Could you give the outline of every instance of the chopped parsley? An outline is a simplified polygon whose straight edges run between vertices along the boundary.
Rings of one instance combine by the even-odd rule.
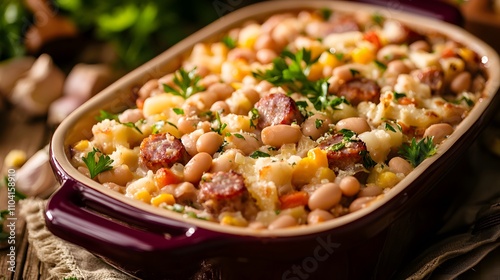
[[[91,178],[93,179],[99,174],[105,171],[107,171],[112,169],[114,168],[110,165],[114,162],[113,161],[109,156],[104,154],[98,149],[94,147],[92,151],[87,154],[87,157],[82,157],[82,159],[86,165],[90,173]],[[99,153],[98,159],[96,162],[96,154]]]
[[[222,123],[219,112],[216,112],[216,119],[215,119],[212,127],[211,130],[218,133],[220,135],[222,135],[223,131],[227,126],[227,124],[226,123]]]
[[[369,152],[365,150],[361,150],[363,151],[360,151],[360,155],[362,156],[363,166],[368,169],[374,167],[377,163],[373,160],[369,154]]]
[[[471,99],[464,96],[463,97],[451,103],[457,104],[457,105],[462,103],[463,102],[464,102],[470,107],[474,106],[475,103]]]
[[[316,119],[315,121],[315,125],[316,129],[318,129],[322,127],[324,120],[320,119]]]
[[[172,108],[173,112],[178,115],[182,115],[184,114],[184,110],[180,108]]]
[[[235,48],[237,44],[236,45],[236,40],[229,36],[226,36],[222,38],[222,42],[230,49],[231,49]]]
[[[331,9],[327,8],[323,8],[319,10],[320,13],[322,17],[325,21],[329,20],[329,19],[331,16],[333,12]]]
[[[350,68],[349,70],[352,76],[355,77],[358,75],[360,75],[360,71],[359,71],[356,69]]]
[[[252,158],[256,159],[260,157],[270,157],[270,154],[268,154],[264,152],[258,150],[254,151],[252,154],[248,155]]]
[[[234,133],[231,135],[233,135],[237,138],[241,139],[245,139],[246,138],[242,135],[238,133]]]
[[[387,69],[387,65],[377,60],[374,60],[374,62],[378,68],[379,68],[384,71]]]
[[[417,142],[414,136],[409,144],[405,143],[400,147],[399,154],[401,155],[411,163],[413,167],[416,167],[427,158],[435,154],[437,150],[436,146],[433,142],[432,137],[428,137],[424,138]]]
[[[100,110],[99,112],[100,114],[96,118],[97,121],[102,121],[107,119],[112,120],[114,120],[119,123],[123,125],[134,129],[140,133],[141,135],[142,133],[142,131],[137,127],[135,123],[131,122],[122,123],[119,119],[118,114],[114,114],[104,110]]]
[[[255,126],[254,121],[258,120],[260,116],[260,115],[257,109],[255,107],[250,110],[250,128],[256,128],[256,124]]]
[[[394,91],[393,94],[395,100],[398,100],[399,99],[407,96],[406,93],[401,93]]]
[[[373,22],[380,26],[382,26],[385,20],[385,17],[379,13],[377,12],[373,14],[371,18]]]
[[[174,73],[174,77],[173,81],[176,86],[176,88],[166,84],[163,84],[164,91],[171,94],[182,97],[186,99],[196,93],[204,90],[204,87],[198,84],[202,77],[196,74],[196,68],[195,68],[188,72],[182,68]]]

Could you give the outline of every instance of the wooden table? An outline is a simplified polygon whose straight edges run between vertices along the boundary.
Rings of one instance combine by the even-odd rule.
[[[0,125],[0,130],[2,134],[0,142],[0,170],[3,170],[3,161],[7,153],[13,149],[19,149],[25,151],[29,157],[48,143],[52,131],[46,126],[44,118],[28,122],[23,121],[13,112],[8,111],[0,115],[2,121]],[[33,247],[29,246],[27,233],[25,228],[26,224],[23,218],[17,213],[15,248],[16,246],[16,267],[14,273],[10,272],[8,262],[9,258],[7,249],[0,250],[0,280],[27,279],[25,280],[48,279],[49,275],[47,268],[37,257]],[[5,188],[2,187],[0,209],[5,209],[4,200],[6,196]],[[18,213],[19,208],[17,205],[16,210]]]

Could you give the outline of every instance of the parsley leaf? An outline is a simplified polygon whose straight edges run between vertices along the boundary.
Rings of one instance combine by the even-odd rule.
[[[184,114],[184,110],[180,108],[172,108],[173,112],[178,115],[182,115]]]
[[[399,150],[399,154],[401,155],[411,163],[413,167],[416,167],[423,161],[427,158],[435,154],[437,150],[435,145],[432,140],[432,137],[428,137],[424,138],[417,142],[414,136],[410,144],[404,143]]]
[[[378,68],[379,68],[384,71],[387,69],[387,65],[377,60],[374,60],[374,62]]]
[[[90,173],[91,178],[94,179],[98,174],[108,170],[110,170],[114,168],[110,165],[114,162],[113,161],[108,155],[102,154],[102,152],[98,149],[94,147],[92,151],[87,154],[87,157],[82,157],[82,159],[86,165]],[[99,153],[98,159],[96,163],[96,153]]]
[[[230,49],[231,49],[235,48],[237,44],[236,45],[236,40],[229,36],[226,36],[222,38],[222,42]]]
[[[118,114],[114,114],[104,110],[100,110],[100,114],[96,118],[97,121],[102,121],[107,119],[112,120],[114,120],[119,123],[126,126],[134,129],[140,133],[140,134],[144,134],[142,132],[133,122],[129,122],[123,123],[119,121]]]
[[[261,157],[270,157],[270,155],[264,152],[257,150],[255,151],[251,154],[249,155],[250,157],[255,159]]]
[[[220,135],[222,135],[223,130],[227,127],[227,125],[226,123],[222,123],[219,112],[216,112],[216,118],[212,127],[211,130],[218,133]]]
[[[259,112],[255,107],[250,110],[250,128],[256,128],[254,121],[258,121],[258,120],[260,116]]]
[[[196,68],[195,68],[188,72],[182,68],[174,73],[174,77],[173,81],[176,86],[176,88],[166,84],[163,84],[164,91],[171,94],[182,97],[186,99],[196,93],[204,90],[204,87],[198,84],[202,77],[196,74]]]
[[[361,150],[363,151],[360,151],[360,155],[362,156],[363,166],[368,169],[374,167],[377,163],[373,160],[369,154],[369,152],[365,150]]]
[[[331,9],[324,7],[326,8],[321,8],[319,11],[321,15],[324,20],[328,20],[331,16],[333,12]]]
[[[395,100],[399,100],[398,99],[408,96],[404,93],[401,93],[394,91],[393,94]]]

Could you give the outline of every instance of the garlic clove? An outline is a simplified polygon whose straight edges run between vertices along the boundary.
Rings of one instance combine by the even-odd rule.
[[[46,147],[38,151],[31,157],[28,160],[23,166],[16,171],[16,187],[18,191],[28,196],[47,196],[54,188],[57,184],[57,182],[51,168],[49,161],[49,150],[48,145]]]
[[[51,103],[48,112],[48,117],[47,121],[49,125],[57,125],[61,123],[67,116],[84,103],[86,100],[78,96],[68,95],[60,98]]]
[[[104,64],[85,64],[81,63],[74,66],[68,76],[65,82],[63,91],[64,95],[78,96],[82,99],[87,100],[89,99],[107,86],[112,82],[113,75],[110,67]]]
[[[0,77],[2,77],[0,80],[0,95],[1,95],[7,98],[10,96],[13,89],[16,83],[32,66],[35,61],[35,57],[29,57],[25,57],[13,58],[0,63]]]
[[[64,73],[58,68],[54,64],[50,56],[46,54],[42,54],[35,62],[32,68],[27,72],[26,76],[18,81],[12,91],[11,102],[29,116],[41,116],[46,114],[51,103],[53,101],[61,96],[65,77]]]

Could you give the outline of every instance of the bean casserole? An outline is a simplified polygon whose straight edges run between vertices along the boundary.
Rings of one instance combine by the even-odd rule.
[[[196,44],[177,71],[149,81],[130,93],[136,97],[136,107],[120,112],[101,111],[92,130],[92,137],[75,143],[70,147],[72,163],[80,172],[127,197],[193,218],[206,220],[226,225],[271,230],[281,228],[321,223],[367,207],[388,192],[425,159],[434,155],[439,147],[480,100],[487,78],[480,57],[471,49],[438,33],[418,31],[379,13],[350,13],[319,9],[274,15],[261,22],[251,21],[230,30],[213,41]]]

